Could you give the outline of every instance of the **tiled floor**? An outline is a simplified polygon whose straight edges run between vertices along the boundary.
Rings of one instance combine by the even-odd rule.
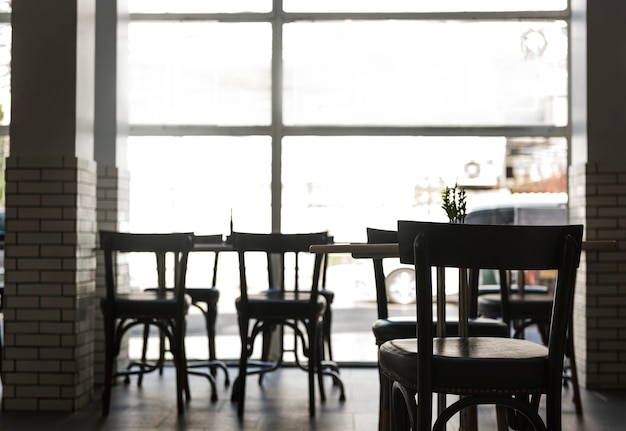
[[[347,430],[372,431],[377,429],[377,371],[373,368],[343,368],[342,373],[346,386],[347,400],[343,403],[338,400],[338,394],[329,379],[326,384],[328,399],[325,404],[319,404],[316,418],[309,419],[307,408],[306,374],[295,368],[287,368],[267,377],[261,388],[255,379],[249,379],[245,417],[241,422],[237,418],[235,405],[229,401],[229,389],[224,387],[222,375],[218,377],[219,389],[219,401],[211,403],[209,386],[203,377],[191,376],[192,398],[183,417],[178,417],[176,413],[173,369],[168,366],[163,377],[153,374],[146,377],[142,388],[138,388],[134,381],[129,385],[119,384],[114,388],[110,415],[105,418],[100,415],[100,403],[98,399],[81,411],[72,414],[0,412],[0,429],[4,431],[25,430],[62,430],[67,431],[100,430],[133,431],[146,430],[197,430],[220,431],[229,430],[262,431]],[[576,416],[568,389],[565,389],[563,406],[564,430],[614,431],[626,429],[626,392],[598,392],[583,390],[583,417]],[[480,411],[481,429],[494,430],[492,410],[485,408]],[[231,377],[236,376],[236,370],[230,368]],[[448,429],[458,429],[452,425]]]
[[[111,412],[108,417],[102,417],[99,390],[94,393],[94,401],[79,412],[67,414],[60,413],[0,412],[0,431],[30,430],[55,430],[72,431],[95,430],[133,431],[158,430],[195,431],[199,430],[216,431],[238,430],[243,431],[303,431],[307,430],[350,431],[377,431],[378,397],[378,375],[375,367],[342,368],[341,373],[346,387],[346,402],[339,402],[337,390],[328,379],[325,386],[328,398],[324,404],[318,403],[317,415],[313,420],[308,417],[307,381],[306,374],[297,368],[288,367],[267,376],[262,387],[258,385],[256,377],[248,379],[245,417],[241,421],[237,418],[236,405],[230,402],[230,388],[225,387],[223,375],[218,375],[218,402],[210,402],[210,385],[204,377],[190,376],[192,398],[183,417],[178,417],[176,410],[174,369],[169,365],[161,378],[156,373],[145,376],[143,388],[138,388],[134,379],[128,386],[120,382],[113,389]],[[580,417],[575,414],[569,387],[565,388],[563,400],[563,431],[609,431],[626,430],[626,391],[608,392],[582,391],[584,414]],[[333,343],[336,355],[354,362],[375,362],[376,348],[370,331],[354,332],[354,327],[370,327],[366,310],[359,310],[354,313],[343,315],[339,310],[336,314]],[[236,357],[238,350],[234,317],[221,314],[220,334],[227,334],[220,340],[219,351],[225,357]],[[191,316],[187,346],[190,357],[206,357],[206,341],[198,316]],[[495,430],[493,407],[480,408],[480,430]],[[236,377],[237,369],[229,368],[231,380]],[[455,431],[459,427],[452,424],[447,429]],[[132,340],[131,345],[137,344],[137,340]]]

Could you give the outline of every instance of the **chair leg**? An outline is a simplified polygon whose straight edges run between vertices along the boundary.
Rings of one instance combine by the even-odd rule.
[[[140,371],[137,383],[138,387],[142,387],[143,378],[143,374],[144,366],[141,364],[145,364],[147,361],[147,349],[150,329],[150,325],[146,324],[144,325],[143,336],[142,353],[141,358]],[[130,380],[130,379],[127,375],[126,380],[127,384]]]
[[[393,382],[391,389],[391,431],[407,431],[415,429],[414,425],[411,420],[414,415],[409,409],[413,409],[415,407],[415,403],[411,402],[412,397],[405,388],[397,382]]]
[[[331,341],[331,332],[332,316],[332,312],[329,304],[326,309],[324,314],[323,327],[323,359],[326,359],[333,362],[333,357]]]
[[[389,431],[390,429],[391,413],[390,409],[391,403],[391,396],[392,382],[388,377],[381,373],[379,368],[380,393],[379,396],[379,418],[378,431]]]
[[[113,365],[115,354],[114,331],[114,322],[108,322],[105,316],[104,324],[105,334],[105,358],[104,381],[104,386],[102,396],[102,414],[105,416],[109,414],[110,408],[111,391],[114,375],[114,369]]]
[[[105,367],[104,386],[102,396],[102,414],[106,416],[109,414],[110,408],[111,390],[113,375],[113,359],[110,353],[106,352]]]
[[[582,402],[581,400],[579,384],[577,372],[577,368],[575,356],[575,352],[573,342],[573,336],[570,329],[568,333],[566,344],[566,356],[569,357],[570,363],[570,376],[572,384],[573,394],[573,401],[575,406],[576,414],[578,415],[582,415]]]
[[[496,412],[497,430],[500,431],[507,431],[509,430],[509,426],[507,418],[507,408],[502,406],[496,405]]]
[[[216,304],[211,304],[207,303],[207,309],[205,315],[205,320],[207,336],[208,346],[208,357],[210,362],[216,360],[216,356],[215,335],[216,333],[215,328],[217,317],[217,313]],[[214,365],[210,367],[211,373],[215,377],[217,373],[217,366]]]
[[[309,334],[309,337],[316,337],[314,338],[310,338],[309,343],[312,347],[314,343],[316,347],[315,351],[311,349],[309,353],[310,357],[309,360],[310,364],[315,364],[315,371],[317,374],[321,402],[326,402],[326,396],[323,382],[323,378],[325,374],[324,351],[324,344],[325,342],[323,333],[324,329],[325,321],[323,320],[317,324],[316,328],[313,328],[313,334]]]
[[[217,369],[221,368],[224,373],[225,379],[225,386],[229,386],[230,382],[229,372],[225,363],[217,360],[216,347],[215,339],[216,335],[217,309],[217,304],[207,304],[207,310],[205,318],[208,342],[208,349],[211,374],[215,377],[217,374]]]
[[[186,375],[185,356],[183,352],[183,344],[182,340],[179,340],[176,347],[170,346],[174,357],[174,361],[176,372],[176,381],[177,403],[177,409],[178,415],[182,415],[184,412],[184,407],[183,394],[185,394],[187,399],[190,398],[188,381]]]
[[[231,401],[237,402],[237,414],[239,418],[243,417],[245,404],[245,391],[247,370],[248,350],[248,337],[249,323],[247,319],[239,317],[239,322],[241,345],[241,353],[239,363],[239,373],[234,382],[232,390]]]
[[[309,331],[309,365],[307,370],[308,374],[309,407],[309,415],[311,418],[315,417],[315,376],[317,372],[321,384],[322,367],[321,364],[321,355],[320,346],[324,341],[316,324],[312,324],[313,329]],[[320,383],[320,390],[323,391],[323,387]]]

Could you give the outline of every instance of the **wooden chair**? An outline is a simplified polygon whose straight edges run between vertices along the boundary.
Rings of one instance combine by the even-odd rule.
[[[193,361],[189,359],[187,365],[188,373],[207,377],[212,382],[218,369],[223,370],[226,386],[230,385],[230,380],[228,370],[226,364],[222,361],[217,359],[216,346],[215,340],[216,336],[216,324],[218,312],[218,304],[220,293],[217,287],[217,274],[220,251],[213,251],[212,279],[210,287],[197,287],[187,288],[187,294],[191,297],[193,306],[200,310],[204,318],[207,336],[208,358],[204,360]],[[223,244],[223,239],[221,234],[213,235],[195,235],[194,240],[194,244]],[[210,370],[210,374],[194,370],[198,368],[206,368],[207,366]]]
[[[392,381],[392,429],[442,430],[451,417],[467,407],[483,404],[494,404],[500,407],[515,410],[522,421],[526,421],[537,430],[561,430],[561,382],[568,324],[572,312],[576,270],[579,264],[583,226],[491,226],[398,221],[400,257],[403,263],[413,263],[416,269],[417,313],[420,317],[417,324],[417,339],[394,340],[384,343],[380,348],[379,356],[382,373]],[[526,269],[555,269],[558,273],[548,346],[521,339],[485,337],[450,337],[433,339],[432,267],[455,267],[471,273],[483,268],[519,270]],[[442,411],[433,426],[432,393],[456,394],[461,397]],[[537,411],[542,394],[546,396],[546,418],[545,423]]]
[[[197,287],[187,288],[186,292],[192,300],[192,304],[200,311],[204,318],[207,337],[208,359],[188,358],[187,366],[188,374],[206,377],[211,385],[211,401],[217,401],[217,394],[215,378],[218,368],[224,372],[226,387],[231,383],[226,363],[217,359],[215,340],[215,331],[217,316],[217,310],[220,293],[217,287],[217,274],[220,250],[213,252],[213,264],[211,268],[211,282],[210,287]],[[223,244],[222,234],[212,235],[194,235],[194,244],[207,245],[216,245]],[[159,371],[162,375],[165,354],[167,350],[164,334],[159,332]],[[150,325],[145,325],[143,339],[141,363],[147,363],[147,351]],[[138,385],[141,386],[143,373],[138,377]],[[200,368],[208,368],[209,372],[197,370]],[[152,291],[158,288],[149,288],[145,291]],[[131,363],[131,367],[137,363]]]
[[[401,339],[416,338],[416,315],[406,316],[390,316],[388,305],[388,298],[384,265],[385,257],[373,257],[373,261],[377,302],[377,320],[373,323],[372,328],[377,347],[392,339]],[[468,321],[469,336],[478,336],[508,337],[510,333],[506,324],[499,320],[486,318],[474,318]],[[379,430],[388,430],[389,422],[390,401],[388,391],[384,390],[385,386],[384,378],[379,369],[380,389],[379,396]],[[367,228],[367,234],[368,244],[398,243],[398,235],[397,231]],[[458,318],[446,319],[445,331],[448,336],[458,336]],[[436,321],[432,324],[436,326]]]
[[[315,416],[315,376],[318,378],[321,400],[326,400],[321,377],[326,374],[333,377],[334,382],[340,384],[341,398],[344,399],[343,387],[335,370],[322,366],[323,326],[325,312],[328,305],[326,300],[319,292],[319,285],[324,255],[315,255],[310,288],[301,289],[299,285],[301,279],[298,255],[307,253],[311,245],[328,243],[327,233],[295,234],[286,234],[274,233],[269,234],[241,233],[234,232],[229,240],[238,252],[239,259],[241,295],[236,301],[242,348],[239,365],[239,374],[233,385],[232,400],[238,403],[238,415],[242,416],[244,412],[246,377],[251,374],[263,374],[277,369],[282,363],[282,355],[285,350],[282,344],[282,330],[290,327],[294,334],[294,345],[293,350],[297,364],[308,372],[309,386],[309,416]],[[280,344],[278,357],[271,359],[262,357],[260,361],[251,360],[256,337],[260,334],[267,334],[276,328],[280,331]],[[253,254],[263,254],[265,258],[267,281],[249,278],[250,266],[249,260]],[[294,282],[293,287],[286,283],[285,271],[286,255],[293,255],[294,271]],[[249,292],[250,282],[268,287],[257,293]],[[306,364],[299,358],[299,351],[307,360]]]
[[[100,246],[104,253],[106,297],[102,298],[100,304],[104,319],[105,345],[105,368],[102,413],[108,415],[110,407],[111,389],[115,377],[121,375],[142,374],[149,370],[156,370],[159,364],[140,364],[138,370],[129,369],[118,371],[114,370],[114,361],[120,351],[122,340],[131,328],[138,325],[155,325],[167,339],[176,369],[177,413],[184,414],[183,392],[190,399],[187,376],[184,339],[186,327],[186,317],[192,300],[185,292],[185,283],[188,255],[193,245],[193,234],[184,233],[170,234],[142,234],[100,231]],[[119,255],[130,253],[149,253],[155,256],[155,285],[158,289],[146,292],[124,293],[118,290],[118,284],[122,278],[118,273]],[[167,266],[171,266],[169,272],[173,277],[174,283],[173,289],[166,289]],[[171,254],[174,258],[168,259]]]

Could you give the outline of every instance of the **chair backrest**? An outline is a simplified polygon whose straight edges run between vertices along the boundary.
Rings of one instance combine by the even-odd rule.
[[[224,243],[222,234],[214,234],[210,235],[194,235],[194,244],[220,244]],[[211,286],[216,288],[217,282],[217,273],[219,257],[220,252],[215,250],[214,254],[213,271],[212,278],[212,282]]]
[[[572,311],[576,269],[579,265],[583,225],[543,226],[524,226],[480,225],[398,221],[398,233],[400,258],[403,263],[414,263],[416,270],[417,313],[420,317],[417,325],[419,362],[418,371],[418,386],[430,387],[428,379],[433,348],[432,339],[432,267],[451,267],[472,269],[509,269],[513,270],[536,269],[552,269],[558,272],[549,336],[550,373],[554,373],[559,385],[562,370],[567,327]]]
[[[377,303],[377,309],[378,319],[386,319],[389,317],[388,310],[388,303],[386,282],[382,257],[373,257],[372,259],[373,263]],[[398,235],[397,231],[386,230],[371,228],[367,228],[367,241],[371,244],[398,243]]]
[[[105,276],[107,303],[108,307],[115,307],[115,302],[117,291],[117,263],[116,254],[121,253],[153,253],[156,261],[155,269],[157,274],[157,286],[141,286],[145,287],[157,287],[161,289],[166,289],[166,255],[171,252],[174,257],[174,288],[176,292],[176,296],[181,304],[184,296],[188,256],[193,246],[194,236],[190,233],[161,233],[157,234],[137,233],[129,233],[110,231],[100,231],[100,247],[104,252]]]
[[[247,296],[246,254],[262,252],[266,255],[268,284],[269,288],[277,288],[285,290],[286,286],[285,277],[285,255],[294,254],[294,277],[293,290],[299,290],[299,261],[298,257],[300,253],[308,253],[311,245],[329,243],[329,237],[327,232],[286,234],[280,233],[248,233],[234,232],[229,237],[229,241],[237,251],[239,258],[241,293],[244,300]],[[316,285],[310,287],[317,292],[323,255],[316,255],[312,282]]]

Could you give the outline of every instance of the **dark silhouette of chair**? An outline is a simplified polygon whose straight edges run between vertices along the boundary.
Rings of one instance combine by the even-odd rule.
[[[336,383],[340,383],[339,376],[334,369],[322,365],[323,334],[323,325],[325,312],[328,305],[326,299],[318,292],[324,255],[315,255],[311,285],[305,289],[300,289],[299,283],[306,278],[300,276],[300,254],[307,253],[312,244],[328,244],[327,233],[294,234],[278,234],[234,233],[230,236],[229,241],[237,250],[239,259],[241,295],[236,301],[242,348],[239,365],[239,374],[233,385],[232,400],[238,402],[238,415],[242,416],[244,411],[246,376],[252,374],[263,374],[277,369],[282,364],[282,355],[286,350],[283,345],[282,330],[287,327],[293,331],[294,335],[293,353],[297,364],[308,372],[309,386],[309,414],[315,416],[315,378],[317,374],[321,401],[326,400],[322,380],[324,374],[330,375]],[[262,357],[260,361],[251,360],[255,338],[260,334],[267,336],[276,327],[279,331],[278,356],[273,359]],[[263,254],[267,279],[249,277],[251,265],[250,260],[255,255]],[[287,254],[292,257],[294,282],[292,288],[287,288],[285,267]],[[250,283],[268,287],[256,293],[249,292]],[[309,360],[305,363],[300,359],[299,352]],[[343,387],[341,383],[341,396],[343,399]]]
[[[391,339],[399,339],[416,338],[416,320],[415,315],[407,316],[390,316],[388,309],[388,300],[384,262],[385,258],[381,256],[372,258],[374,270],[377,304],[377,319],[371,327],[378,347]],[[469,335],[475,336],[509,337],[508,326],[500,320],[484,318],[474,318],[468,321]],[[385,386],[383,382],[384,376],[380,375],[379,368],[379,377],[381,381],[381,388],[379,396],[379,430],[387,429],[389,422],[389,414],[390,402],[387,391],[381,389]],[[368,244],[398,243],[398,235],[397,231],[367,228]],[[446,319],[445,331],[447,336],[458,336],[458,319]],[[436,321],[432,324],[436,326]]]
[[[340,372],[333,360],[331,335],[332,323],[332,305],[334,301],[335,293],[331,290],[326,288],[326,275],[328,256],[324,254],[321,277],[321,285],[318,293],[326,299],[326,309],[324,315],[322,334],[323,338],[322,353],[322,357],[323,365],[327,368],[332,369],[336,372]],[[265,337],[264,340],[262,357],[265,361],[271,354],[271,337]],[[332,243],[333,241],[332,237],[328,236],[328,243]],[[262,379],[262,373],[259,379]]]
[[[116,371],[113,363],[120,351],[122,340],[131,328],[138,325],[154,325],[164,334],[169,344],[176,370],[177,414],[184,414],[183,392],[190,399],[187,376],[184,339],[186,327],[186,317],[192,300],[185,292],[185,283],[188,255],[193,245],[193,234],[186,233],[164,234],[143,234],[100,231],[100,246],[104,253],[106,296],[100,300],[104,321],[105,343],[105,368],[103,398],[103,414],[108,415],[110,406],[111,388],[115,377],[120,375],[141,374],[158,368],[159,364],[141,363],[138,370],[129,369]],[[155,286],[160,289],[146,292],[126,293],[118,290],[118,285],[124,274],[118,274],[118,256],[131,253],[147,253],[155,256]],[[171,275],[174,281],[173,289],[166,289],[166,275]]]
[[[204,318],[207,337],[208,359],[188,358],[187,368],[188,374],[206,377],[211,385],[213,402],[217,400],[217,393],[215,379],[217,369],[221,369],[225,376],[225,385],[229,386],[230,382],[227,366],[224,362],[217,359],[215,342],[216,330],[217,310],[220,293],[216,287],[217,283],[217,274],[220,250],[212,250],[213,256],[211,287],[186,287],[186,293],[192,298],[192,303],[202,314]],[[194,235],[194,244],[201,246],[213,246],[223,244],[222,234],[213,235]],[[162,373],[167,348],[164,334],[159,332],[159,372]],[[147,351],[150,325],[145,325],[144,330],[141,363],[147,363]],[[138,385],[141,386],[143,374],[139,374]],[[197,368],[208,368],[210,372],[198,371]],[[155,290],[158,288],[149,288],[145,291]]]
[[[401,430],[412,428],[421,430],[442,429],[451,417],[467,407],[483,404],[495,404],[502,410],[506,408],[516,411],[517,421],[526,421],[536,429],[561,430],[561,376],[566,345],[566,335],[572,311],[576,271],[579,263],[583,226],[493,226],[399,221],[399,244],[401,262],[414,264],[416,269],[417,313],[420,317],[417,326],[417,339],[393,340],[380,346],[380,366],[384,375],[392,381],[392,429]],[[558,273],[548,346],[521,339],[484,337],[448,337],[433,339],[432,267],[453,267],[467,269],[471,273],[484,268],[513,270],[532,269],[555,269]],[[432,425],[432,393],[457,394],[460,398],[446,408]],[[538,413],[539,399],[546,394],[546,424]]]
[[[217,273],[220,250],[213,251],[214,257],[213,262],[211,287],[201,288],[195,287],[187,288],[187,293],[192,299],[192,304],[200,310],[205,320],[205,327],[207,334],[208,360],[193,361],[189,360],[187,366],[189,374],[194,374],[205,376],[211,380],[211,376],[215,377],[217,369],[221,369],[224,373],[225,379],[225,385],[228,386],[230,382],[227,366],[224,362],[217,359],[215,340],[216,334],[216,322],[217,318],[218,304],[220,293],[217,287]],[[218,245],[223,244],[223,239],[221,234],[213,235],[195,235],[194,239],[195,244],[206,245]],[[192,369],[208,367],[210,370],[210,376],[207,373],[194,371]]]

